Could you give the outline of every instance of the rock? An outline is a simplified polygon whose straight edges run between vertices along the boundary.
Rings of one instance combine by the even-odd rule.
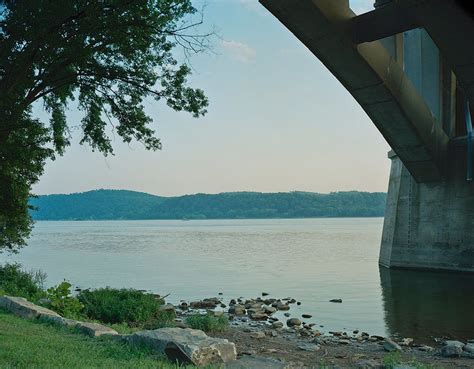
[[[272,314],[276,312],[278,310],[274,307],[270,306],[265,306],[264,305],[263,310],[266,314]]]
[[[244,356],[233,362],[226,364],[225,367],[227,369],[283,369],[289,369],[294,367],[288,365],[283,361],[278,360],[270,358],[261,357],[255,356]]]
[[[291,314],[289,313],[284,313],[283,315],[286,317],[290,317]]]
[[[84,322],[76,322],[76,323],[75,327],[79,329],[82,333],[86,334],[92,337],[98,337],[104,335],[118,335],[118,332],[110,328],[96,323]]]
[[[223,293],[221,292],[219,292],[218,295],[223,295]]]
[[[220,317],[224,315],[224,311],[218,311],[211,310],[207,311],[208,314],[216,317]]]
[[[447,340],[441,350],[441,355],[445,357],[460,357],[463,351],[464,345],[462,342],[451,340]]]
[[[287,304],[280,302],[278,302],[276,306],[277,309],[283,311],[291,309],[289,308],[291,307]]]
[[[61,318],[60,315],[53,311],[43,307],[34,304],[21,297],[0,296],[0,307],[18,316],[25,318],[40,318],[57,317]]]
[[[426,352],[431,352],[435,350],[433,347],[427,345],[423,345],[419,347],[418,346],[418,350]]]
[[[238,302],[234,299],[231,299],[229,303],[229,305],[236,305],[237,303]]]
[[[302,314],[303,319],[304,318],[308,318],[306,319],[312,318],[312,315],[308,314]]]
[[[308,351],[313,352],[318,351],[320,350],[320,346],[316,344],[312,344],[306,343],[298,346],[298,349],[304,351]]]
[[[403,338],[400,343],[401,346],[408,346],[413,342],[413,338]]]
[[[463,348],[464,351],[469,353],[473,353],[474,355],[474,343],[470,343],[466,344]]]
[[[342,299],[333,299],[329,300],[329,302],[336,303],[342,303]]]
[[[266,292],[262,292],[262,296],[267,296],[270,294]]]
[[[383,341],[385,338],[382,336],[376,335],[372,335],[370,338],[380,341]]]
[[[291,318],[289,319],[288,319],[286,323],[288,327],[292,327],[299,326],[301,325],[301,321],[297,318]]]
[[[220,302],[215,302],[214,300],[206,299],[205,300],[199,301],[194,301],[190,302],[190,306],[193,308],[198,309],[208,309],[215,308],[218,304]]]
[[[297,305],[300,306],[301,304],[300,300],[299,302],[298,300]]]
[[[300,335],[303,337],[311,337],[313,334],[313,332],[307,329],[303,329],[299,331]]]
[[[226,363],[235,360],[237,356],[235,344],[225,339],[209,337],[203,331],[187,328],[183,329],[179,328],[162,328],[154,330],[137,332],[128,336],[126,340],[135,345],[145,345],[149,347],[157,353],[166,355],[172,361],[177,361],[181,364],[193,364],[198,366],[216,363]]]
[[[249,313],[250,318],[253,320],[260,321],[264,321],[268,319],[268,317],[265,313],[261,312],[255,312],[251,314]]]
[[[162,312],[171,312],[175,313],[175,309],[174,305],[167,303],[169,304],[167,304],[160,306],[159,311]]]
[[[265,333],[261,331],[256,331],[258,332],[252,332],[250,333],[250,337],[256,339],[261,339],[265,338]]]
[[[338,342],[340,344],[346,345],[350,344],[350,340],[346,339],[339,339]]]
[[[398,352],[402,351],[401,347],[395,342],[391,339],[389,338],[385,338],[383,345],[384,350],[388,351],[389,352],[393,352],[398,351]]]
[[[272,328],[276,329],[283,328],[283,323],[279,321],[274,322],[272,324]]]
[[[235,304],[235,305],[230,306],[229,311],[228,309],[229,314],[240,315],[244,315],[246,311],[244,307],[245,306],[243,306],[239,304]]]
[[[182,310],[184,310],[188,309],[189,306],[188,305],[186,302],[181,302],[179,306]]]

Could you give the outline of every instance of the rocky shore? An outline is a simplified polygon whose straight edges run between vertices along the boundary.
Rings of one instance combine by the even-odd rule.
[[[197,312],[218,315],[226,314],[230,321],[230,328],[223,332],[210,334],[220,338],[225,338],[236,345],[240,368],[318,368],[322,367],[335,368],[431,368],[474,368],[474,340],[466,342],[436,339],[431,345],[415,342],[411,337],[384,337],[357,330],[348,332],[342,331],[321,332],[315,323],[306,323],[305,319],[312,318],[311,314],[298,312],[299,316],[291,313],[294,306],[300,306],[299,302],[292,298],[271,298],[264,291],[261,297],[246,299],[241,297],[225,301],[220,296],[189,302],[183,301],[175,307],[178,326],[185,326],[186,316]],[[331,303],[342,303],[342,299],[332,299]]]

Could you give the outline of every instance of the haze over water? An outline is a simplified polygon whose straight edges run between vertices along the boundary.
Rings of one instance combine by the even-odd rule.
[[[403,271],[393,271],[378,267],[378,255],[383,218],[338,218],[333,219],[235,220],[177,221],[126,221],[38,222],[29,243],[18,255],[10,256],[2,255],[0,259],[20,261],[26,268],[41,269],[48,273],[48,284],[53,285],[65,279],[82,288],[110,286],[144,289],[161,294],[170,294],[168,301],[176,303],[182,299],[191,300],[214,296],[222,291],[225,304],[233,297],[257,297],[264,291],[277,298],[292,297],[302,302],[301,306],[292,305],[290,314],[300,317],[303,312],[314,316],[309,321],[322,325],[321,331],[358,329],[374,334],[384,335],[397,333],[430,342],[430,337],[450,336],[460,338],[474,338],[474,319],[470,311],[474,305],[474,275]],[[343,304],[329,303],[332,298],[343,298]]]

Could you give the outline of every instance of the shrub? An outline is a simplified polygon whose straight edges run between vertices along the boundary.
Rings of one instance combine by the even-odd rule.
[[[160,305],[162,304],[162,300],[155,299],[155,296],[131,289],[122,289],[103,288],[91,291],[87,290],[83,291],[77,297],[84,306],[84,312],[89,318],[111,324],[122,323],[126,323],[130,326],[137,326],[152,322],[158,318]]]
[[[203,315],[197,314],[188,316],[186,319],[186,323],[192,328],[201,330],[207,332],[217,332],[224,331],[229,326],[228,318],[224,315],[216,317],[208,313],[209,314]]]
[[[11,264],[7,263],[0,267],[0,290],[2,294],[14,296],[24,297],[30,300],[36,301],[40,297],[44,296],[43,285],[46,278],[46,273],[39,271],[27,271],[23,270],[21,264],[15,263]]]
[[[65,317],[72,318],[80,318],[82,314],[81,313],[84,307],[82,303],[76,298],[71,295],[71,285],[68,281],[64,281],[54,287],[48,288],[46,297],[49,299],[48,307],[55,311],[59,314]]]

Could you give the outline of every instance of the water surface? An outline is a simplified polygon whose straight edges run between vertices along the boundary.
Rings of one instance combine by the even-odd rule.
[[[381,270],[377,265],[383,218],[340,218],[333,219],[151,221],[116,221],[38,222],[29,243],[17,256],[1,258],[20,261],[27,268],[40,268],[48,273],[48,283],[52,285],[66,279],[83,288],[108,286],[144,289],[163,294],[170,294],[168,300],[172,302],[215,296],[222,291],[225,302],[234,297],[257,297],[264,291],[275,297],[292,297],[303,303],[300,307],[293,306],[290,312],[294,317],[306,312],[314,316],[309,320],[323,326],[322,330],[351,330],[358,329],[381,335],[398,333],[427,341],[433,336],[451,336],[461,338],[474,338],[474,319],[470,313],[474,303],[474,275]],[[343,298],[343,304],[329,303],[332,298]]]

